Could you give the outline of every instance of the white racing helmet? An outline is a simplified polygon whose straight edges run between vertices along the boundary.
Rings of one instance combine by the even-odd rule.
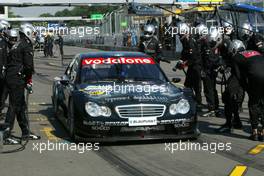
[[[32,43],[33,45],[35,42],[35,38],[36,30],[32,24],[28,23],[24,23],[20,25],[20,27],[19,32],[24,34]]]
[[[14,38],[19,36],[18,30],[16,29],[10,29],[7,34],[8,34],[9,37]]]
[[[231,20],[227,20],[225,21],[224,21],[222,25],[223,25],[224,28],[229,27],[233,27],[233,24]]]
[[[242,26],[242,32],[241,30],[242,34],[242,35],[246,35],[251,36],[253,35],[253,28],[250,24],[246,22],[247,23],[243,23]]]
[[[12,43],[17,42],[19,35],[19,33],[17,29],[10,29],[7,34],[10,42]]]
[[[0,20],[0,31],[4,31],[8,30],[11,26],[9,22],[5,20]]]
[[[228,21],[224,21],[223,24],[222,23],[224,30],[225,28],[225,32],[228,36],[229,35],[233,32],[234,29],[233,24],[231,20],[226,20]]]
[[[144,35],[146,38],[150,38],[154,36],[155,32],[155,26],[150,24],[146,25],[144,27]]]
[[[233,55],[234,55],[239,52],[247,50],[246,49],[246,48],[243,42],[239,40],[233,40],[230,45],[228,49],[228,52],[232,54]]]

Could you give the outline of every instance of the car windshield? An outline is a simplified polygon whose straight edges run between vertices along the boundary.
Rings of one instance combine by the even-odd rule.
[[[164,74],[160,69],[155,63],[152,58],[134,58],[130,57],[126,58],[122,57],[123,58],[90,58],[82,60],[81,79],[81,83],[98,82],[114,81],[119,82],[148,82],[163,83],[167,81],[167,79]]]

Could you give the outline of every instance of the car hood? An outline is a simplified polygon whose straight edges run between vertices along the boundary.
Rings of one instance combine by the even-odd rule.
[[[100,103],[113,103],[117,105],[127,103],[131,104],[142,103],[149,103],[153,104],[156,103],[160,103],[164,104],[168,102],[177,100],[180,97],[182,97],[183,93],[182,89],[178,88],[170,83],[159,84],[147,83],[99,83],[95,84],[81,84],[77,86],[78,92],[89,99],[89,101],[94,101]]]

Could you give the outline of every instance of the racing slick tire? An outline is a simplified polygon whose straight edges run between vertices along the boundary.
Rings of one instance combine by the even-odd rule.
[[[0,153],[2,153],[4,144],[4,135],[2,131],[0,131]]]
[[[73,119],[75,119],[74,114],[74,107],[73,102],[70,98],[68,112],[68,129],[70,137],[74,142],[78,140],[76,134],[75,120]]]
[[[58,101],[57,100],[53,100],[53,109],[54,113],[53,111],[55,117],[58,117],[59,110],[58,109]]]
[[[55,118],[56,117],[58,117],[59,109],[58,103],[58,99],[56,98],[58,95],[58,91],[56,88],[54,94],[52,97],[53,110]]]

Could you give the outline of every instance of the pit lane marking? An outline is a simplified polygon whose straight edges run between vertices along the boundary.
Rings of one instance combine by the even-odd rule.
[[[250,150],[248,153],[248,154],[255,155],[260,154],[263,150],[264,152],[264,144],[260,144]]]
[[[238,165],[236,166],[235,166],[231,173],[230,172],[229,176],[241,176],[245,175],[245,174],[247,170],[247,166],[242,165]]]
[[[51,62],[48,62],[48,65],[53,66],[60,66],[56,64]]]
[[[29,105],[51,105],[51,103],[43,102],[31,102],[33,103],[29,103]]]
[[[56,142],[60,140],[61,139],[57,137],[53,134],[50,132],[54,131],[52,128],[48,127],[44,127],[43,130],[40,130],[44,132],[48,139],[48,140],[52,140],[56,141]]]

